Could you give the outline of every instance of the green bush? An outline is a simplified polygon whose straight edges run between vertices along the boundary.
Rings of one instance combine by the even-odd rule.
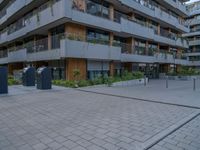
[[[196,75],[200,75],[200,71],[199,70],[188,67],[182,67],[178,73],[177,74],[181,76],[189,76]]]
[[[139,79],[144,77],[144,73],[143,73],[139,71],[133,73],[133,78],[135,79]]]
[[[132,73],[127,71],[128,70],[125,70],[122,75],[122,80],[124,81],[128,80],[132,80],[133,78],[133,74]]]
[[[75,87],[75,81],[61,80],[54,80],[53,79],[52,84],[65,87]]]
[[[102,77],[98,77],[96,78],[92,80],[91,79],[91,84],[94,85],[95,85],[103,84],[103,78]]]
[[[87,80],[80,80],[78,83],[79,88],[80,87],[84,87],[89,86],[91,85],[89,81]]]
[[[20,83],[20,81],[13,79],[8,79],[8,85],[11,85],[9,86],[14,85],[19,85]]]
[[[112,83],[117,82],[124,81],[128,80],[139,79],[144,77],[144,74],[141,72],[135,72],[133,73],[126,71],[122,74],[122,77],[118,76],[112,77],[106,77],[108,76],[101,77],[101,76],[96,78],[92,80],[82,80],[76,81],[60,80],[54,80],[53,79],[52,84],[60,86],[76,88],[77,87],[84,87],[94,85],[106,84],[111,87]]]
[[[114,77],[108,77],[104,79],[104,83],[108,85],[109,86],[113,85],[111,84],[114,83],[115,79],[114,81]]]

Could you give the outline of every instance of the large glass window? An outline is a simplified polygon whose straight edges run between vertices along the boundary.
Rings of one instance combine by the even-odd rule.
[[[102,17],[107,18],[109,18],[109,4],[103,1],[97,0],[86,0],[86,12],[93,15]]]
[[[136,40],[135,43],[135,54],[141,55],[145,55],[146,47],[146,42],[144,41]]]
[[[107,44],[109,43],[109,33],[104,31],[92,29],[88,29],[87,32],[87,41],[90,42],[94,43]]]
[[[60,40],[62,36],[60,35],[64,33],[65,29],[64,25],[62,25],[60,26],[55,28],[51,30],[51,48],[53,49],[60,48]]]

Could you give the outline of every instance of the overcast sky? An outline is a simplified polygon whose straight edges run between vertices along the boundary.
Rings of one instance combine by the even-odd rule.
[[[189,3],[192,2],[200,1],[200,0],[190,0]]]

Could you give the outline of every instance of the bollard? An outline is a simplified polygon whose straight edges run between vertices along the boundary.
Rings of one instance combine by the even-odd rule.
[[[196,89],[196,80],[197,79],[193,78],[193,91],[197,90]]]
[[[144,85],[145,87],[147,83],[146,82],[146,76],[144,76]]]
[[[168,88],[168,76],[166,76],[166,88]]]

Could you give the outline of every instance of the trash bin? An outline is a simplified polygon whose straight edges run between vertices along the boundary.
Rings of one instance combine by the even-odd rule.
[[[35,86],[35,68],[31,67],[27,67],[23,69],[22,78],[23,86]]]
[[[47,67],[40,67],[42,68],[38,68],[37,71],[37,89],[46,90],[46,89],[50,89],[52,88],[52,84],[51,79],[52,81],[51,76],[51,69]]]
[[[8,74],[7,67],[0,67],[0,94],[7,94],[8,92]]]

